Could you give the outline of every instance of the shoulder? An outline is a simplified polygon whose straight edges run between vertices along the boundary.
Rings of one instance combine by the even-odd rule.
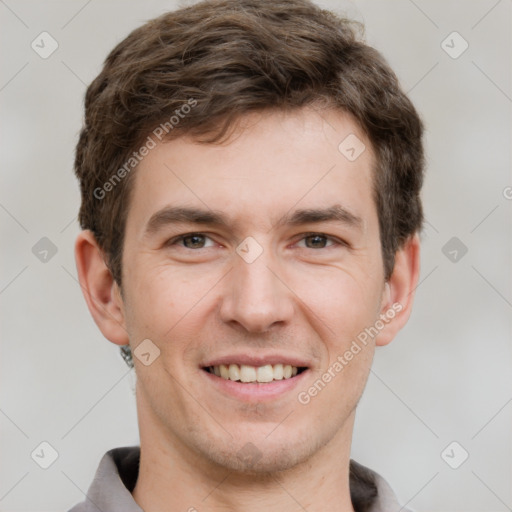
[[[136,446],[111,449],[103,456],[87,493],[85,500],[72,508],[68,512],[96,512],[100,510],[106,512],[122,510],[124,512],[143,512],[133,499],[131,492],[135,486],[138,475],[140,455],[140,448]]]
[[[356,512],[394,512],[399,509],[402,512],[412,512],[411,510],[401,506],[396,496],[391,487],[388,483],[381,475],[367,467],[351,459],[350,464],[350,485],[351,499]]]

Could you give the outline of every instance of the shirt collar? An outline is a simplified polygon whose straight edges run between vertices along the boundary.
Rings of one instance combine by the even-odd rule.
[[[140,447],[133,446],[112,449],[105,454],[101,460],[93,481],[88,491],[86,500],[68,512],[143,512],[133,498],[131,493],[135,486],[139,469]],[[351,459],[350,464],[350,487],[352,501],[356,512],[386,512],[400,510],[404,512],[412,512],[405,508],[401,507],[388,483],[377,473]]]

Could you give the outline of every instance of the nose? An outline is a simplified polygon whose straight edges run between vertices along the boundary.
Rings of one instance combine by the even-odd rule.
[[[290,321],[294,313],[293,293],[287,285],[283,275],[282,277],[274,260],[268,256],[265,250],[255,261],[249,263],[237,255],[234,255],[234,266],[227,276],[220,312],[222,321],[228,324],[242,326],[247,332],[265,332],[277,325],[284,325]]]

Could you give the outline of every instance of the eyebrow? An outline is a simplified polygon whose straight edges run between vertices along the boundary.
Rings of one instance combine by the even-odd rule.
[[[222,227],[228,227],[228,222],[221,213],[217,213],[212,210],[205,210],[197,208],[183,207],[165,207],[153,214],[147,223],[144,233],[148,236],[154,234],[167,225],[179,223],[187,223],[207,225]]]
[[[173,207],[169,206],[163,208],[152,215],[146,225],[144,232],[145,236],[150,236],[156,233],[162,228],[168,225],[179,223],[186,223],[213,226],[227,228],[230,224],[227,218],[220,212],[198,208],[184,207]],[[363,223],[363,219],[340,205],[337,204],[326,208],[316,208],[295,210],[293,213],[287,213],[274,224],[273,227],[290,226],[296,226],[309,223],[332,222],[338,222],[350,227],[361,228]]]
[[[351,212],[347,209],[338,204],[325,208],[317,208],[296,210],[291,214],[287,214],[278,221],[277,226],[288,225],[293,226],[310,223],[329,222],[338,222],[351,227],[361,228],[363,223],[362,218]]]

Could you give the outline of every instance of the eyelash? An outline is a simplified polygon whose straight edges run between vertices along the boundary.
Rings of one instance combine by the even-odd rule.
[[[349,244],[343,240],[337,238],[320,232],[309,232],[301,235],[301,239],[298,239],[296,243],[304,240],[310,237],[318,236],[324,238],[328,241],[334,243],[334,245],[319,248],[322,249],[326,249],[333,246],[337,245],[345,247],[349,247]],[[199,236],[207,238],[213,241],[214,240],[205,233],[197,232],[190,232],[171,239],[166,242],[164,246],[172,246],[176,245],[184,240],[184,239],[195,236]],[[305,249],[318,250],[313,248],[304,247]],[[195,250],[197,249],[192,249],[182,246],[183,248],[191,250]]]

